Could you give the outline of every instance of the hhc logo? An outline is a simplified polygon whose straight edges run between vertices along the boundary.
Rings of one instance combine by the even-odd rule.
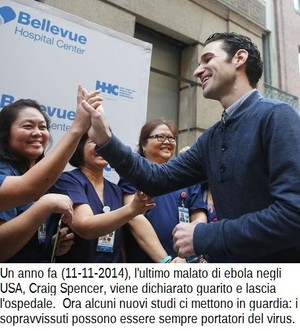
[[[4,6],[0,8],[0,25],[7,23],[15,19],[16,17],[16,15],[12,8],[7,6]]]
[[[96,84],[96,90],[100,89],[102,92],[103,93],[112,94],[116,96],[118,95],[119,86],[118,85],[114,85],[110,83],[103,82],[97,81]]]
[[[97,79],[96,84],[96,90],[101,90],[102,93],[108,94],[112,96],[112,97],[115,96],[129,100],[133,100],[135,98],[136,90],[126,87],[121,86],[103,81],[98,81]]]

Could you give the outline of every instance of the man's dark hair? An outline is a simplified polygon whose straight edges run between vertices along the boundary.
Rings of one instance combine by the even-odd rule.
[[[245,49],[248,53],[248,57],[246,65],[246,74],[248,78],[250,85],[254,88],[256,87],[258,82],[262,75],[263,69],[263,62],[261,58],[261,55],[256,45],[252,42],[250,38],[233,32],[227,32],[223,33],[215,33],[209,36],[205,42],[204,46],[214,41],[223,40],[223,48],[229,56],[229,59],[232,59],[236,52],[241,49]]]

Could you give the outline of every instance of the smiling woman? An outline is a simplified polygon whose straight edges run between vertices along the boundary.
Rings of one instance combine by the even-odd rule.
[[[7,120],[8,124],[7,128],[10,128],[10,132],[7,132],[7,150],[10,156],[3,158],[8,162],[14,164],[18,163],[20,165],[21,171],[26,171],[26,168],[31,168],[37,161],[43,157],[45,149],[49,142],[50,135],[49,130],[50,121],[44,112],[42,112],[38,104],[31,100],[19,100],[9,112]],[[18,106],[24,104],[19,109]]]
[[[128,262],[135,263],[149,263],[154,262],[169,263],[171,260],[175,263],[186,262],[186,260],[178,258],[176,253],[173,249],[172,229],[180,222],[198,221],[206,222],[206,207],[203,202],[200,184],[180,189],[161,196],[155,197],[156,208],[148,211],[143,215],[139,215],[130,221],[128,224],[125,243]],[[160,164],[166,163],[174,156],[176,147],[176,140],[178,133],[177,126],[173,120],[166,120],[162,118],[158,118],[145,123],[140,132],[138,147],[138,153],[150,161]],[[119,185],[122,189],[125,195],[125,202],[130,201],[132,195],[137,189],[121,178]]]
[[[50,140],[49,125],[50,127],[50,120],[47,115],[43,112],[40,106],[36,101],[29,99],[21,99],[3,108],[0,114],[0,175],[9,176],[20,176],[24,174],[44,157],[44,152]],[[45,227],[42,223],[37,231],[23,248],[17,254],[13,255],[9,262],[34,262],[43,261],[41,254],[43,242],[45,238]],[[70,200],[67,196],[55,195],[52,194],[40,199],[35,206],[36,211],[39,215],[37,224],[41,224],[44,218],[60,204],[66,204],[67,208],[72,209],[72,205]],[[32,203],[29,203],[10,209],[0,212],[0,226],[1,226],[22,214],[26,216],[25,212],[31,207]],[[10,240],[15,241],[20,239],[13,234]],[[35,215],[31,214],[27,218],[34,220]],[[58,202],[59,198],[63,200]],[[24,238],[26,237],[24,230]]]
[[[6,107],[1,111],[0,116],[1,125],[0,134],[1,143],[0,150],[1,168],[11,165],[18,169],[20,173],[24,173],[44,156],[44,148],[48,145],[50,137],[49,128],[50,124],[50,120],[36,101],[28,99],[21,99]]]
[[[67,223],[72,221],[73,211],[72,203],[69,197],[64,195],[50,194],[43,195],[57,179],[67,164],[83,134],[87,132],[91,124],[91,117],[83,108],[81,104],[84,98],[93,108],[98,107],[102,100],[98,90],[88,91],[79,83],[76,96],[77,106],[73,118],[68,118],[73,120],[67,131],[55,146],[44,158],[38,157],[34,166],[30,168],[26,159],[20,160],[21,155],[15,155],[9,147],[11,136],[11,125],[21,112],[26,108],[34,108],[39,105],[29,100],[21,100],[14,102],[14,96],[3,95],[0,101],[0,108],[4,107],[0,114],[0,162],[3,166],[0,170],[0,211],[7,210],[27,203],[32,201],[36,201],[32,206],[16,216],[12,213],[9,222],[2,223],[0,227],[0,262],[6,261],[22,249],[29,241],[50,213],[62,213],[62,221]],[[70,234],[60,232],[59,244],[64,244],[70,240]],[[34,260],[34,256],[30,254],[30,259],[22,258],[22,262],[29,262]],[[47,123],[47,119],[41,111],[37,108],[38,114],[41,114]],[[25,170],[19,169],[23,166]],[[59,253],[64,253],[61,249]]]

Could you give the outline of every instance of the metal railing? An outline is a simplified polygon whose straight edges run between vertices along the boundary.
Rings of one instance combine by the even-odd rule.
[[[265,83],[264,85],[264,89],[265,97],[282,101],[287,103],[291,105],[298,110],[299,110],[299,98],[293,95],[283,91],[279,89]]]

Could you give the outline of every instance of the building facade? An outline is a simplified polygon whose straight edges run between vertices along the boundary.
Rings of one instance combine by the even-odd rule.
[[[300,37],[299,33],[300,29],[300,0],[266,0],[266,23],[267,31],[265,35],[267,48],[265,50],[266,65],[268,66],[268,75],[265,75],[265,95],[269,97],[286,101],[292,104],[295,108],[299,109],[300,87]]]
[[[285,67],[292,47],[286,39],[287,33],[285,29],[288,23],[292,25],[291,21],[281,15],[283,7],[285,15],[296,15],[299,21],[299,13],[286,5],[289,1],[294,9],[294,0],[152,0],[45,0],[40,2],[44,3],[109,28],[151,43],[153,47],[148,99],[147,119],[162,117],[175,120],[178,124],[180,134],[178,142],[178,148],[192,144],[201,133],[219,119],[222,111],[218,102],[203,98],[200,84],[193,76],[204,42],[209,35],[215,32],[233,31],[249,36],[257,45],[264,57],[265,67],[265,74],[259,85],[259,89],[262,94],[291,101],[298,107],[299,89],[299,63],[297,63],[298,77],[293,63],[289,67]],[[298,57],[300,41],[296,47]],[[294,26],[292,30],[296,33],[298,27]],[[119,60],[122,61],[122,53]]]

